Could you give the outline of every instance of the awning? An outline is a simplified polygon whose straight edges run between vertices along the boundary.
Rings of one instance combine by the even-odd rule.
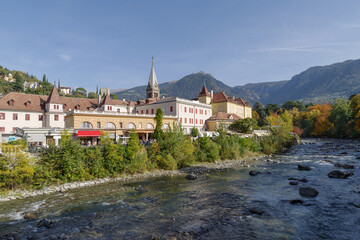
[[[97,137],[101,135],[101,132],[99,131],[90,131],[78,130],[76,134],[77,134],[78,137]]]

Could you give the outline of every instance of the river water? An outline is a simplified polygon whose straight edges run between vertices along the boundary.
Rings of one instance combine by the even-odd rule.
[[[227,170],[199,176],[198,180],[187,180],[183,176],[150,178],[139,182],[123,183],[117,182],[71,190],[65,192],[0,203],[0,239],[215,239],[360,239],[360,176],[359,172],[360,162],[360,141],[326,139],[322,140],[308,139],[285,154],[258,163],[257,167]],[[348,179],[338,179],[328,178],[327,174],[334,169],[355,172]],[[299,195],[299,189],[303,186],[316,188],[320,194],[314,198],[306,198]],[[346,170],[335,167],[334,163],[355,165],[355,169]],[[299,171],[296,164],[305,164],[311,167],[311,171]],[[35,214],[36,219],[26,220],[22,218],[27,211]],[[253,176],[248,175],[250,170],[258,170],[260,174]],[[292,204],[288,200],[302,200],[304,203]],[[39,224],[42,218],[47,218],[50,222]],[[306,179],[308,182],[287,179],[289,178]],[[297,182],[299,185],[289,185],[289,182]]]

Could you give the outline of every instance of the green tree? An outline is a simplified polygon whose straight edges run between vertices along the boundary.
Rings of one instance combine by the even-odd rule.
[[[257,123],[255,119],[250,118],[246,118],[244,119],[240,119],[236,121],[231,125],[231,129],[232,129],[238,132],[245,133],[250,133],[253,129],[257,127]]]
[[[306,107],[299,101],[287,101],[282,105],[282,109],[283,108],[287,110],[291,110],[295,107],[296,108],[300,111],[306,111]]]
[[[110,94],[110,98],[113,99],[118,99],[118,96],[117,95],[113,93],[114,94]]]
[[[199,130],[197,128],[193,127],[191,130],[190,136],[194,137],[195,138],[199,136]]]
[[[159,108],[156,110],[156,114],[154,119],[156,123],[156,126],[153,135],[152,135],[155,140],[160,141],[163,137],[163,133],[164,135],[162,128],[163,112],[161,108]]]
[[[351,119],[352,115],[352,111],[350,105],[350,103],[344,99],[339,98],[341,99],[335,99],[332,105],[332,109],[330,112],[329,121],[334,124],[335,128],[335,131],[334,136],[337,137],[342,137],[349,136],[350,134],[348,124]]]
[[[13,86],[14,91],[20,92],[24,91],[24,79],[22,75],[18,72],[16,72],[14,76],[15,80],[15,82]]]
[[[256,102],[256,103],[253,108],[254,112],[255,110],[259,116],[259,120],[258,124],[259,126],[263,126],[265,121],[266,116],[266,112],[263,106],[260,102]]]
[[[47,82],[47,79],[45,74],[43,74],[43,78],[42,81],[43,83]]]
[[[97,96],[95,92],[89,92],[88,95],[89,100],[90,99],[94,99],[98,97]]]

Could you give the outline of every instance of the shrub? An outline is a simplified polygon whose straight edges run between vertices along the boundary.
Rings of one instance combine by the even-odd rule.
[[[202,137],[204,138],[199,138],[196,143],[196,147],[195,156],[197,161],[204,162],[214,162],[214,161],[219,159],[220,158],[219,153],[219,149],[217,144],[212,141],[209,137]]]

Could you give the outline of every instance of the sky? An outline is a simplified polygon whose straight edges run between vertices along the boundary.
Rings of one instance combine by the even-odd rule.
[[[236,86],[251,83],[286,80],[310,67],[330,64],[360,57],[360,1],[305,0],[301,1],[279,0],[274,1],[264,0],[217,0],[150,0],[117,1],[103,0],[79,0],[73,1],[59,0],[9,1],[3,0],[0,4],[1,8],[0,21],[0,65],[12,70],[20,70],[37,76],[40,80],[45,72],[50,82],[61,80],[61,86],[82,87],[94,92],[97,86],[113,89],[130,88],[147,84],[151,66],[151,58],[154,57],[156,74],[160,83],[177,80],[189,74],[201,71],[212,74],[215,78],[230,86]]]

